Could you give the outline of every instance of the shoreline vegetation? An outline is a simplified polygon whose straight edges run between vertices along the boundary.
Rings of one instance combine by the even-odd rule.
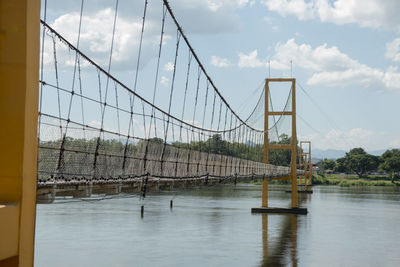
[[[400,183],[396,182],[390,177],[382,175],[372,175],[365,177],[360,178],[356,175],[346,174],[325,174],[324,176],[318,175],[313,175],[313,184],[318,185],[327,185],[350,186],[400,186]]]
[[[396,181],[392,181],[390,177],[382,175],[371,175],[367,177],[363,178],[359,178],[356,174],[327,174],[323,175],[313,174],[312,181],[312,185],[332,185],[345,187],[354,186],[400,186],[400,182]],[[273,180],[268,183],[273,184],[282,185],[286,184],[290,184],[290,181],[285,181]],[[254,180],[249,182],[256,185],[261,185],[263,180]],[[302,180],[298,179],[298,184],[303,184]]]

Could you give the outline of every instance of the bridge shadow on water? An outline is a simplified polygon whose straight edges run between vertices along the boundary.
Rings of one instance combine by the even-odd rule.
[[[288,215],[274,214],[261,214],[262,226],[262,259],[260,265],[261,267],[282,266],[290,266],[294,267],[298,266],[298,259],[299,261],[297,238],[298,240],[298,226],[303,222],[299,220],[299,216],[303,216],[305,215],[286,214]],[[269,232],[268,223],[269,217],[271,220],[273,216],[282,216],[284,217],[280,225],[280,231],[277,238],[271,234],[271,228]],[[303,204],[311,199],[311,195],[299,195],[299,204]]]

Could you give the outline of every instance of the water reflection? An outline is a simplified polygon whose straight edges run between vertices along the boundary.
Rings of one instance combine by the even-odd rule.
[[[297,267],[298,258],[297,255],[297,239],[298,219],[298,215],[274,215],[262,214],[262,233],[263,255],[261,266],[288,266]],[[281,225],[282,227],[277,242],[272,242],[272,240],[269,240],[268,229],[268,216],[284,216],[284,220]]]
[[[261,214],[262,226],[262,235],[263,257],[261,264],[262,267],[269,266],[287,266],[298,267],[297,243],[298,233],[299,216],[305,216],[303,215],[298,215],[290,214],[286,215],[266,214]],[[275,239],[269,238],[268,229],[268,216],[282,216],[283,220],[281,224],[281,228],[277,240]],[[311,200],[311,194],[299,194],[299,204],[302,205]]]

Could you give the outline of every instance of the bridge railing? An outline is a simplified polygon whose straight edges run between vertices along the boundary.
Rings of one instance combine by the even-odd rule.
[[[221,154],[209,153],[186,148],[182,148],[146,140],[135,144],[131,143],[125,151],[125,143],[115,140],[108,140],[101,142],[97,157],[97,165],[93,164],[96,151],[96,139],[86,141],[82,139],[72,139],[66,139],[63,147],[64,151],[61,165],[58,169],[58,163],[62,140],[41,142],[39,146],[39,162],[38,166],[39,182],[53,181],[58,180],[80,179],[88,181],[102,179],[122,179],[149,175],[154,177],[165,178],[199,177],[207,175],[219,177],[244,176],[249,176],[279,177],[288,175],[290,167],[277,166]],[[164,156],[161,160],[160,155],[164,148]]]
[[[163,1],[159,43],[154,52],[156,56],[152,62],[156,65],[144,67],[140,60],[143,33],[145,34],[145,17],[148,3],[145,1],[142,29],[138,43],[138,53],[134,75],[134,84],[131,88],[117,78],[116,73],[111,74],[114,42],[118,43],[114,30],[119,27],[117,21],[118,11],[116,6],[111,37],[108,64],[101,64],[79,49],[89,46],[79,42],[83,10],[81,6],[77,44],[75,45],[54,28],[46,22],[45,16],[41,23],[42,29],[39,120],[39,145],[38,176],[39,184],[59,184],[73,180],[83,182],[123,180],[141,178],[145,176],[161,179],[180,179],[196,177],[277,177],[286,176],[290,171],[288,167],[275,166],[262,163],[262,153],[264,131],[256,129],[246,120],[238,116],[223,97],[216,87],[195,53],[181,27],[177,22],[167,1]],[[176,42],[168,45],[163,37],[168,13],[174,23],[169,25],[176,34]],[[159,88],[162,81],[158,74],[164,63],[173,67],[168,69],[169,85]],[[173,62],[162,62],[162,51],[173,58]],[[147,71],[151,73],[143,78],[138,75]],[[150,93],[152,100],[143,96]],[[140,68],[150,68],[145,71]]]

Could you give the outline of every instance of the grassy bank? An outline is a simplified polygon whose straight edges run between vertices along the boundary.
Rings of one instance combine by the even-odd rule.
[[[400,183],[398,182],[393,183],[389,177],[381,176],[371,176],[363,178],[359,178],[355,175],[335,174],[326,174],[325,176],[317,175],[313,175],[313,185],[326,185],[349,186],[400,186]],[[290,181],[279,181],[275,180],[270,182],[270,184],[290,184]],[[249,183],[260,185],[262,184],[262,180],[258,180],[252,181]],[[302,183],[300,180],[297,182]]]
[[[356,175],[334,174],[327,174],[323,176],[317,175],[313,175],[313,184],[328,185],[351,186],[395,186],[400,184],[393,183],[389,177],[381,176],[371,176],[363,178],[360,178]]]

